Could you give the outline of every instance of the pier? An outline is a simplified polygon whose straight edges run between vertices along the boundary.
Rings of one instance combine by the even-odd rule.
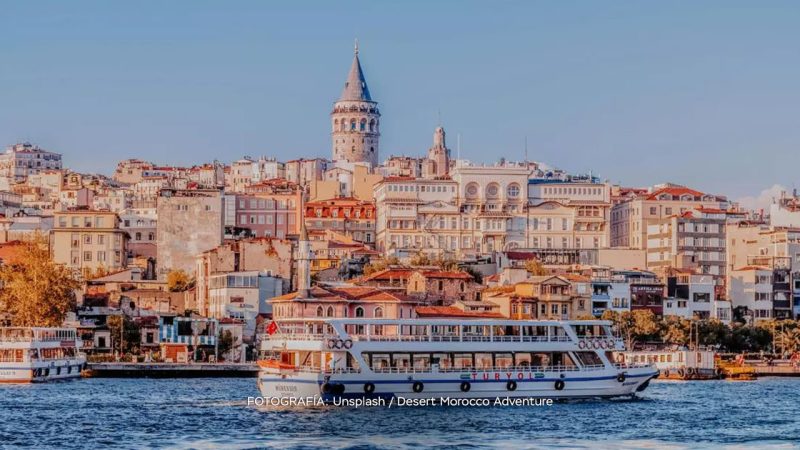
[[[206,377],[227,378],[256,378],[259,369],[255,363],[159,363],[105,362],[103,363],[89,363],[88,368],[83,375],[87,377],[118,378],[202,378]]]
[[[791,361],[774,361],[770,364],[762,361],[747,361],[748,365],[754,368],[758,377],[769,376],[794,377],[800,377],[800,367],[796,366]]]

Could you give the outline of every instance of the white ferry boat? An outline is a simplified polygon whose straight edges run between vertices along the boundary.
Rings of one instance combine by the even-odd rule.
[[[18,383],[41,382],[79,377],[87,359],[80,351],[80,341],[77,336],[75,329],[61,328],[18,327],[20,328],[0,328],[0,383]]]
[[[271,334],[262,336],[258,383],[263,396],[269,398],[320,396],[327,403],[335,402],[337,398],[403,397],[408,398],[495,398],[499,397],[568,398],[625,397],[646,389],[650,380],[658,375],[658,370],[650,364],[616,364],[615,354],[624,350],[622,341],[612,335],[610,321],[539,321],[463,319],[352,319],[289,319],[273,322],[268,330]]]

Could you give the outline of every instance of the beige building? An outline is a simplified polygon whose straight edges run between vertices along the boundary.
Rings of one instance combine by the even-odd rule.
[[[116,213],[105,211],[82,210],[74,211],[56,212],[54,216],[54,225],[51,235],[51,250],[54,262],[63,264],[72,269],[77,273],[84,275],[99,269],[112,271],[122,269],[127,266],[127,255],[128,235],[120,226],[120,220]]]
[[[223,243],[223,199],[222,192],[218,190],[187,190],[165,189],[160,192],[157,201],[157,272],[160,279],[165,277],[170,270],[183,270],[191,275],[195,266],[195,257],[203,252],[217,247]]]
[[[661,272],[667,268],[695,270],[699,273],[721,277],[725,276],[725,237],[727,216],[724,211],[714,210],[692,210],[685,213],[654,221],[647,226],[647,269]]]
[[[353,198],[363,201],[372,201],[375,184],[382,179],[382,175],[370,173],[370,169],[367,164],[359,163],[354,164],[339,160],[335,165],[324,172],[321,180],[312,180],[310,184],[310,196],[309,200],[314,201],[338,198]]]
[[[699,208],[703,208],[715,210],[727,210],[732,209],[732,204],[724,197],[707,194],[685,187],[672,184],[658,187],[653,191],[646,194],[638,195],[614,205],[611,211],[611,246],[641,249],[647,248],[647,226],[674,215],[678,215]]]

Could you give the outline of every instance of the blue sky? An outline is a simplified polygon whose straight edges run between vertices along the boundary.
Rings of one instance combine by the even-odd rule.
[[[110,173],[118,160],[133,157],[178,164],[264,155],[285,159],[330,155],[329,114],[351,63],[353,39],[358,37],[368,84],[383,113],[381,154],[422,154],[429,144],[440,113],[452,149],[461,134],[461,157],[488,163],[499,158],[522,159],[527,136],[530,158],[575,172],[592,171],[602,177],[631,186],[673,181],[737,198],[778,184],[794,187],[800,162],[800,2],[673,1],[430,2],[337,2],[197,1],[86,2],[0,1],[0,145],[26,140],[65,154],[66,164],[77,170]]]

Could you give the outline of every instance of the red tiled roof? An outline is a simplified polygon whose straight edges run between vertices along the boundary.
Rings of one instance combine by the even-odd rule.
[[[389,268],[374,273],[370,275],[363,278],[362,281],[387,281],[391,279],[408,279],[414,269],[398,268]]]
[[[474,318],[506,318],[502,314],[494,312],[468,312],[452,306],[421,306],[415,308],[415,311],[419,317],[441,317]]]
[[[442,271],[423,271],[422,275],[427,278],[440,279],[466,279],[471,280],[474,278],[469,274],[464,272]]]
[[[705,195],[704,193],[688,188],[680,186],[673,186],[660,189],[654,192],[647,196],[647,200],[657,200],[660,195],[666,194],[679,197],[683,195],[689,195],[697,197],[701,197]]]

